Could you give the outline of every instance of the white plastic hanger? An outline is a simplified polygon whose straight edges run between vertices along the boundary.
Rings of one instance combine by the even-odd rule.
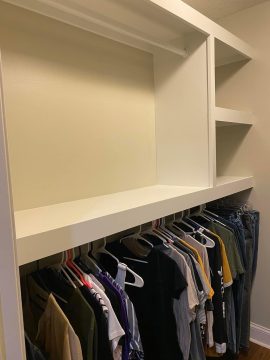
[[[191,229],[192,232],[196,231],[195,230],[191,225],[184,220],[184,217],[189,217],[190,215],[190,209],[188,209],[181,212],[180,218],[175,220],[177,221],[172,224],[175,225],[177,228],[177,222],[181,224],[181,223],[185,225],[190,229]],[[183,230],[182,228],[181,230]]]
[[[189,218],[189,221],[193,222],[195,224],[200,227],[199,229],[194,232],[199,234],[200,234],[200,236],[207,242],[204,244],[202,244],[209,248],[211,248],[215,247],[215,242],[209,237],[202,232],[204,230],[208,231],[209,230],[205,228],[201,225],[195,221],[193,219]]]
[[[105,248],[106,240],[105,238],[104,241],[101,247],[99,249],[98,248],[96,253],[103,254],[105,254],[109,256],[114,259],[117,263],[119,266],[123,265],[126,267],[126,271],[130,273],[134,276],[135,281],[133,283],[125,282],[126,285],[128,285],[136,287],[143,287],[144,285],[144,280],[136,273],[125,264],[120,262],[116,256],[111,253]]]
[[[121,244],[123,240],[131,238],[136,240],[140,240],[146,243],[149,247],[153,248],[153,244],[149,241],[142,236],[144,235],[141,235],[142,228],[140,224],[140,228],[138,232],[133,234],[130,234],[121,238],[121,239],[119,240]]]
[[[227,228],[229,227],[225,224],[221,222],[223,221],[218,220],[219,216],[211,212],[206,209],[205,208],[204,213],[205,211],[208,216],[209,214],[209,218],[215,222],[216,222],[223,226],[223,227],[227,227]]]
[[[205,244],[202,244],[206,247],[210,248],[214,248],[215,246],[215,242],[209,237],[207,235],[203,234],[201,229],[200,229],[195,232],[199,234],[200,234],[201,237],[206,241]]]
[[[102,271],[94,259],[90,255],[89,257],[89,253],[91,253],[91,250],[92,242],[90,246],[89,242],[87,245],[87,254],[83,253],[85,254],[80,255],[80,259],[81,258],[83,262],[84,259],[86,263],[85,265],[91,270],[95,273],[97,273],[102,272]]]

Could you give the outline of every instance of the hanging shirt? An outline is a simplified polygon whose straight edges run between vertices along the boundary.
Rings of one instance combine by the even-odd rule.
[[[125,282],[127,274],[127,266],[124,264],[118,264],[118,268],[115,280],[117,284],[123,291],[125,295],[127,313],[128,317],[130,332],[131,336],[130,345],[131,350],[129,355],[129,359],[139,360],[144,358],[144,356],[138,324],[136,313],[133,304],[125,291]]]
[[[45,350],[49,355],[51,359],[66,360],[83,360],[82,351],[79,339],[75,333],[67,318],[57,303],[53,295],[50,293],[47,303],[46,308],[39,321],[37,337],[37,341]]]
[[[207,249],[211,271],[211,283],[214,290],[214,295],[212,299],[213,305],[214,306],[213,313],[214,318],[213,331],[214,340],[217,353],[221,353],[222,354],[226,352],[227,335],[226,332],[226,317],[225,310],[224,293],[224,289],[223,270],[222,263],[221,246],[219,240],[213,237],[213,239],[215,242],[215,246],[212,248],[207,248]]]
[[[245,272],[240,256],[237,246],[237,241],[236,241],[234,233],[232,231],[218,223],[213,221],[210,222],[208,229],[220,236],[225,246],[228,259],[230,266],[232,277],[234,279],[236,279],[238,275],[240,275],[244,273]]]
[[[25,340],[26,356],[27,360],[46,360],[45,356],[37,346],[33,344],[27,335],[26,333],[25,335]]]
[[[24,317],[24,324],[27,334],[30,334],[30,338],[32,342],[37,342],[44,351],[53,359],[69,359],[73,360],[77,359],[82,360],[82,349],[79,339],[67,317],[59,306],[52,294],[50,294],[38,285],[30,275],[22,279],[22,301]]]
[[[97,291],[95,292],[99,293],[105,304],[108,310],[108,335],[109,339],[111,342],[112,351],[113,353],[116,349],[118,345],[120,338],[125,335],[125,333],[118,320],[111,303],[109,299],[105,293],[104,290],[99,287],[96,283],[97,280],[93,277],[85,274],[85,278],[88,282],[92,282],[93,288]],[[98,284],[102,286],[101,282]]]
[[[50,269],[43,269],[36,273],[31,275],[32,278],[34,275],[37,281],[40,276],[42,281],[47,288],[55,294],[57,294],[56,298],[58,303],[73,327],[80,340],[83,355],[83,359],[90,360],[97,360],[97,351],[98,345],[97,340],[97,324],[95,314],[92,308],[85,299],[78,288],[75,289],[69,285],[63,276],[58,271]]]
[[[125,299],[125,295],[122,289],[119,287],[117,285],[109,274],[105,272],[96,275],[99,281],[106,286],[117,295],[120,305],[120,310],[121,326],[123,327],[125,334],[123,338],[122,357],[123,360],[128,360],[129,356],[130,348],[130,340],[131,338],[129,325],[126,306]]]
[[[210,291],[209,296],[210,300],[213,296],[214,294],[214,291],[209,280],[204,267],[203,262],[200,256],[198,251],[194,247],[189,244],[184,240],[181,238],[182,232],[177,229],[170,224],[168,224],[168,228],[177,235],[179,241],[185,246],[192,251],[193,254],[196,259],[199,263],[201,267],[205,280],[208,284],[211,290]]]
[[[97,323],[97,332],[98,330],[97,337],[98,340],[97,345],[97,358],[104,360],[113,360],[113,355],[109,341],[108,332],[108,323],[107,319],[108,315],[108,308],[104,306],[104,302],[100,300],[100,296],[95,295],[97,294],[94,289],[90,289],[85,286],[81,286],[80,290],[84,298],[94,311]]]
[[[199,303],[195,286],[192,276],[191,272],[184,257],[174,249],[170,246],[169,250],[163,246],[159,246],[158,249],[159,249],[176,262],[188,285],[182,292],[179,299],[173,299],[173,306],[176,323],[179,344],[183,355],[183,360],[189,360],[191,341],[190,323],[195,320],[196,315],[196,311],[195,307],[200,304]]]
[[[223,277],[224,287],[228,287],[232,285],[233,281],[229,263],[225,247],[223,241],[218,235],[214,233],[209,230],[206,234],[211,235],[212,240],[214,238],[216,238],[218,240],[220,247],[222,262],[223,273]]]
[[[144,262],[140,262],[129,260],[123,257],[135,258],[134,254],[121,244],[116,243],[111,244],[110,251],[114,252],[120,261],[124,262],[144,280],[144,286],[140,288],[129,286],[126,290],[135,308],[142,340],[143,347],[146,360],[182,359],[182,354],[179,345],[177,335],[176,322],[173,309],[173,299],[179,299],[181,293],[186,288],[187,284],[177,265],[174,261],[157,249],[153,248],[147,257],[143,258]]]
[[[185,234],[185,232],[180,229],[178,231],[182,238],[184,240],[191,246],[197,250],[202,260],[203,266],[206,274],[209,281],[211,281],[210,273],[210,269],[208,255],[206,248],[203,244],[200,243],[195,239],[191,236],[187,234]]]

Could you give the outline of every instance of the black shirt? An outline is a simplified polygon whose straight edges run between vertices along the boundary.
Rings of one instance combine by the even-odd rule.
[[[110,346],[108,335],[108,322],[101,305],[94,297],[86,286],[82,286],[84,287],[80,287],[80,290],[85,299],[94,311],[97,323],[97,333],[98,331],[97,337],[98,341],[97,342],[97,360],[113,360],[112,352]]]
[[[134,254],[128,250],[125,246],[118,243],[113,243],[109,249],[118,257],[120,261],[124,262],[139,275],[144,279],[144,286],[141,288],[129,286],[125,289],[134,305],[136,313],[146,360],[181,360],[183,357],[178,342],[177,335],[176,322],[173,311],[173,299],[179,299],[181,293],[187,285],[176,263],[170,258],[158,249],[153,248],[147,257],[142,259],[148,263],[129,260],[123,257],[135,258]]]

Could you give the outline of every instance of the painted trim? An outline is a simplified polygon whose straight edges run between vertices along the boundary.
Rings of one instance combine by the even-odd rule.
[[[270,329],[267,328],[257,324],[251,322],[250,341],[254,343],[264,347],[270,349]]]

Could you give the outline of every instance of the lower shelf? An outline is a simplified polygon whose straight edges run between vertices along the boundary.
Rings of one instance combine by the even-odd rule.
[[[211,201],[253,187],[252,177],[244,178],[227,178],[219,178],[217,186],[213,188],[187,187],[178,186],[156,185],[113,194],[85,199],[15,212],[15,221],[16,231],[18,264],[21,265],[98,239],[161,217]]]

